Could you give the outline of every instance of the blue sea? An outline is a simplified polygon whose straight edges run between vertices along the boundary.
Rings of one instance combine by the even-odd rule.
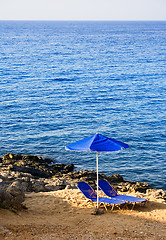
[[[104,153],[99,153],[99,172],[111,175],[117,173],[123,176],[125,180],[148,182],[153,187],[166,189],[166,22],[95,22],[22,21],[0,21],[0,157],[9,152],[23,154],[29,154],[52,158],[56,163],[75,164],[75,170],[96,170],[95,153],[66,151],[65,146],[73,142],[97,133],[125,142],[130,145],[130,150],[123,150],[118,152]]]

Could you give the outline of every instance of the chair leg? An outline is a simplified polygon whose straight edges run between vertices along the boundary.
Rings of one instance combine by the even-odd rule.
[[[104,204],[104,207],[107,212],[108,210],[106,206],[106,204]]]
[[[132,207],[131,212],[134,208],[136,203],[134,203]]]
[[[125,204],[126,209],[129,210],[128,206],[129,205]]]
[[[105,203],[99,203],[99,207],[103,204],[104,207],[106,211],[108,211],[107,207]]]
[[[90,201],[93,206],[95,205],[93,201],[92,200]]]
[[[112,212],[113,210],[115,205],[113,203],[111,210]]]

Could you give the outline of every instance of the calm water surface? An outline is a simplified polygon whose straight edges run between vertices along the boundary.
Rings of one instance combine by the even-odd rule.
[[[8,152],[24,154],[35,154],[45,157],[51,157],[55,162],[74,163],[77,169],[95,169],[95,153],[81,153],[66,151],[64,146],[83,138],[98,133],[126,142],[130,145],[130,149],[119,152],[105,153],[99,153],[99,172],[109,174],[120,173],[126,180],[141,181],[146,181],[154,187],[166,189],[166,47],[165,43],[166,37],[166,22],[33,22],[1,21],[0,26],[0,141],[0,156]]]

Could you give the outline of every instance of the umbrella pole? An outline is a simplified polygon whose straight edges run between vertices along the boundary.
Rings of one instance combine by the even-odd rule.
[[[98,189],[98,152],[96,152],[96,162],[97,176],[97,207],[98,209],[99,202]]]

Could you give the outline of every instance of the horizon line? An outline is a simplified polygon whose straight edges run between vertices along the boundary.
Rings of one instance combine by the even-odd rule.
[[[69,21],[74,22],[157,22],[155,21],[165,22],[166,20],[166,19],[164,20],[158,20],[160,19],[152,20],[140,20],[142,19],[138,20],[87,20],[89,19],[85,20],[87,19],[83,20],[69,20],[71,19],[65,20],[59,20],[43,19],[0,19],[0,21],[50,21],[65,22]]]

